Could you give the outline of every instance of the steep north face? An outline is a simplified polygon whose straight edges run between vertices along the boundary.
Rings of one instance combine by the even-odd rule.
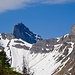
[[[17,24],[19,25],[15,25],[13,30],[13,34],[15,37],[15,38],[19,39],[20,38],[25,41],[32,44],[38,42],[36,41],[42,40],[41,36],[36,34],[29,30],[28,26],[27,28],[22,22],[20,23]]]

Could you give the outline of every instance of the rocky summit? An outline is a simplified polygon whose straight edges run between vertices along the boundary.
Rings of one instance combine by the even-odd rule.
[[[38,42],[36,41],[42,40],[41,36],[36,34],[29,30],[28,26],[27,28],[22,22],[20,23],[18,23],[18,24],[14,26],[13,33],[13,34],[15,37],[15,38],[19,39],[19,38],[27,42],[32,44]]]
[[[13,36],[12,34],[0,34],[0,50],[4,50],[5,51],[8,58],[9,58],[9,62],[11,66],[14,70],[23,74],[24,75],[75,75],[75,25],[72,26],[71,29],[70,33],[62,36],[63,37],[57,38],[53,38],[42,40],[42,39],[39,35],[35,34],[26,27],[23,23],[19,23],[19,24],[14,26]],[[39,39],[39,41],[35,40],[38,39]]]

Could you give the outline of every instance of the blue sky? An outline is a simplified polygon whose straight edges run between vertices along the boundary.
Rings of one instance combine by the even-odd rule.
[[[28,28],[29,26],[29,29],[36,33],[41,35],[42,37],[42,38],[46,39],[47,38],[51,38],[60,37],[70,32],[70,30],[71,26],[75,24],[75,0],[70,0],[72,1],[68,0],[13,0],[9,1],[7,0],[3,0],[1,1],[0,2],[0,33],[11,33],[13,30],[13,26],[18,23],[21,22],[23,22]]]

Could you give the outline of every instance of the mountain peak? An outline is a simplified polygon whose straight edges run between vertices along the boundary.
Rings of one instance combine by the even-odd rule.
[[[21,22],[19,23],[17,24],[19,25],[25,25]]]
[[[36,34],[29,30],[29,28],[27,27],[21,22],[22,23],[18,23],[18,24],[14,26],[13,33],[14,37],[18,39],[20,38],[25,41],[32,44],[38,42],[36,41],[42,40],[41,36]]]
[[[29,29],[29,28],[25,26],[22,22],[19,23],[13,27],[17,27],[21,29],[22,28],[30,30]]]

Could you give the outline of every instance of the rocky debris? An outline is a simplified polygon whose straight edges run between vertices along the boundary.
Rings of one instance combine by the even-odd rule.
[[[36,34],[29,30],[28,26],[27,28],[22,22],[20,23],[17,24],[19,25],[15,25],[13,30],[13,34],[15,37],[15,38],[19,39],[19,38],[27,42],[32,44],[38,42],[36,41],[42,40],[41,36]]]

